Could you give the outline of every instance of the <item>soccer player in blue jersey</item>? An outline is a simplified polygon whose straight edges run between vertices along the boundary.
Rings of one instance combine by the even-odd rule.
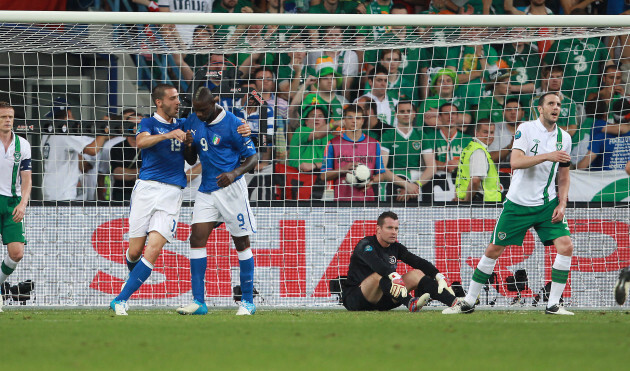
[[[193,113],[188,117],[187,126],[189,135],[192,139],[192,145],[185,148],[185,160],[190,164],[195,163],[198,154],[202,167],[202,180],[196,198],[193,213],[190,241],[191,250],[190,255],[191,276],[193,303],[176,309],[179,314],[207,314],[207,307],[205,301],[205,274],[207,266],[206,244],[210,234],[217,224],[224,222],[233,239],[237,252],[239,261],[242,298],[236,315],[253,315],[256,310],[253,300],[254,259],[250,246],[249,236],[256,232],[256,224],[248,199],[247,185],[242,176],[257,165],[256,149],[251,139],[243,137],[236,132],[241,120],[217,104],[210,90],[201,86],[195,93],[193,101]]]
[[[152,99],[158,110],[152,117],[143,119],[138,126],[136,137],[137,148],[141,150],[143,162],[131,196],[129,223],[129,248],[126,254],[127,265],[131,273],[120,293],[109,305],[117,315],[127,315],[127,300],[150,276],[155,263],[164,245],[174,240],[182,199],[182,189],[188,184],[184,171],[184,159],[183,150],[186,134],[182,129],[184,119],[177,119],[180,102],[177,90],[173,85],[159,84],[152,90]]]

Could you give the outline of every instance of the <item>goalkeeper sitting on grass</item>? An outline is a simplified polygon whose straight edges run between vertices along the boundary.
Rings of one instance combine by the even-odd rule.
[[[432,297],[450,307],[457,301],[452,290],[448,285],[444,277],[432,263],[409,252],[405,246],[397,242],[399,227],[398,216],[393,212],[389,211],[383,213],[378,217],[376,235],[363,238],[356,246],[351,257],[348,273],[348,278],[343,286],[342,298],[344,307],[351,311],[370,311],[375,310],[384,311],[393,309],[404,304],[411,312],[418,312]],[[396,272],[398,259],[416,269],[410,271],[402,276]],[[415,290],[417,297],[413,297],[409,294],[410,290]]]

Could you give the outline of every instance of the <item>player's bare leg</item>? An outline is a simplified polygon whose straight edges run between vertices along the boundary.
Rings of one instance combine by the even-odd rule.
[[[137,237],[129,238],[129,244],[128,249],[126,253],[126,263],[129,270],[131,272],[142,256],[143,251],[147,240],[147,235],[142,237]]]
[[[24,243],[20,242],[10,242],[7,246],[8,253],[6,258],[2,261],[1,265],[0,274],[0,285],[4,284],[7,278],[16,268],[18,263],[22,260],[24,253]],[[3,299],[0,295],[0,312],[2,312]]]
[[[191,282],[193,298],[193,302],[187,305],[177,308],[176,312],[183,315],[205,315],[208,311],[205,301],[205,275],[207,267],[207,252],[206,247],[207,241],[211,233],[215,226],[215,222],[194,223],[191,228],[190,245],[191,248],[189,257],[190,261],[191,277]]]
[[[573,315],[574,313],[567,311],[560,303],[560,299],[566,285],[570,271],[571,263],[571,259],[573,251],[573,244],[569,236],[558,237],[553,241],[557,251],[557,254],[554,262],[552,266],[552,281],[548,304],[545,312],[546,314],[561,315]]]
[[[237,315],[253,315],[256,311],[256,307],[253,302],[253,289],[254,267],[254,260],[250,245],[250,241],[249,236],[232,236],[235,247],[238,255],[240,272],[240,281],[242,296]]]
[[[389,283],[389,278],[385,278],[385,280],[377,273],[373,273],[365,278],[360,285],[361,291],[366,300],[372,304],[376,305],[386,293],[389,297],[389,290],[383,288],[382,286]],[[402,302],[410,311],[415,312],[419,311],[423,306],[427,304],[430,299],[430,295],[426,293],[418,297],[409,297],[398,300],[391,298],[394,302]],[[412,270],[402,276],[403,280],[408,291],[415,290],[424,275],[420,270]]]

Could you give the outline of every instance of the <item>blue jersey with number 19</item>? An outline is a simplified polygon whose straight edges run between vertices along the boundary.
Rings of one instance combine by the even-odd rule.
[[[155,181],[179,186],[185,188],[187,184],[187,180],[184,170],[183,144],[174,138],[169,140],[163,140],[152,146],[141,150],[142,164],[139,175],[139,179]],[[147,132],[151,135],[155,135],[164,134],[177,129],[183,129],[183,125],[184,119],[177,119],[172,123],[168,123],[161,117],[156,114],[152,118],[143,118],[138,126],[137,135],[143,132]]]
[[[222,173],[229,172],[240,166],[241,158],[246,158],[256,154],[256,150],[251,139],[247,137],[242,137],[236,130],[242,123],[236,116],[229,112],[222,110],[216,119],[209,123],[201,121],[194,113],[187,117],[186,128],[190,130],[193,136],[193,143],[199,156],[202,167],[202,179],[199,191],[205,193],[210,193],[221,188],[217,183],[217,176]],[[241,175],[233,181],[240,179]]]

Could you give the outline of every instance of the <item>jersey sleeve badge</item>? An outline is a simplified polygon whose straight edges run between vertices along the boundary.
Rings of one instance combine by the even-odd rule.
[[[515,134],[515,139],[519,139],[521,136],[522,135],[520,130],[517,130]]]

